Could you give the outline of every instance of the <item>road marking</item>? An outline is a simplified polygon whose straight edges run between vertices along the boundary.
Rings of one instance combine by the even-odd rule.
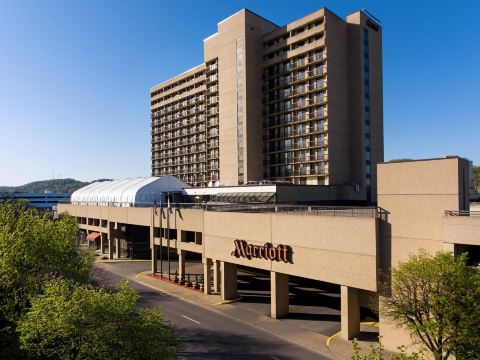
[[[189,320],[198,324],[202,324],[201,323],[187,316],[183,315],[180,315],[183,317]]]
[[[153,272],[150,270],[146,270],[148,271],[139,272],[141,273],[136,274],[135,278],[138,279],[142,276],[146,274],[150,274]]]
[[[270,357],[275,360],[280,360],[280,359],[272,355]]]
[[[341,333],[341,331],[340,331],[330,336],[326,341],[326,345],[329,346],[334,337],[335,337]],[[362,322],[359,324],[370,326],[380,327],[379,326],[378,322]]]
[[[327,339],[326,344],[328,346],[330,346],[330,343],[332,339],[336,336],[340,334],[340,331],[331,336]]]

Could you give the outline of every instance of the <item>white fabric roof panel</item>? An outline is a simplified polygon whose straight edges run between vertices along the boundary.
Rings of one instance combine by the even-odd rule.
[[[165,176],[161,177],[155,177],[120,180],[97,182],[90,184],[72,193],[71,200],[71,204],[84,205],[114,206],[127,207],[150,204],[154,201],[160,202],[163,194],[170,192],[182,192],[182,190],[190,187],[185,183],[174,176]]]

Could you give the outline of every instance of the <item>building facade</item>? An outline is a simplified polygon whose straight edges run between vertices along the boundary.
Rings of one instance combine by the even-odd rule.
[[[63,202],[69,202],[71,194],[67,193],[53,193],[49,192],[39,193],[21,193],[13,192],[11,193],[0,193],[0,201],[4,200],[24,200],[28,202],[29,206],[39,209],[44,210],[52,210],[58,203]]]
[[[152,272],[165,274],[166,269],[159,270],[157,258],[161,252],[174,251],[178,256],[178,269],[172,269],[175,274],[185,274],[185,257],[187,253],[197,254],[204,264],[203,282],[205,292],[219,292],[224,300],[237,298],[237,266],[244,266],[270,272],[270,316],[276,318],[289,314],[289,275],[337,285],[341,304],[341,334],[346,340],[357,336],[360,330],[360,309],[379,302],[380,273],[387,274],[390,268],[422,249],[432,253],[443,249],[457,253],[468,251],[473,262],[480,263],[480,212],[469,211],[468,188],[469,161],[456,157],[448,158],[378,164],[378,207],[281,206],[277,204],[262,206],[247,204],[243,206],[199,204],[194,203],[195,191],[190,204],[174,205],[170,208],[130,204],[124,207],[91,200],[85,204],[59,204],[59,211],[69,213],[77,218],[81,230],[99,237],[101,250],[111,259],[122,256],[123,243],[134,242],[138,245],[144,244],[151,248]],[[380,313],[379,328],[386,349],[395,350],[398,345],[408,345],[411,340],[403,329],[387,322]]]
[[[378,22],[366,13],[361,11],[351,14],[344,20],[325,8],[281,27],[245,9],[218,23],[218,31],[204,41],[204,63],[151,89],[152,141],[152,176],[174,175],[191,185],[204,186],[208,184],[237,185],[265,179],[315,185],[355,185],[367,200],[375,200],[376,164],[383,161],[382,37],[382,31]]]

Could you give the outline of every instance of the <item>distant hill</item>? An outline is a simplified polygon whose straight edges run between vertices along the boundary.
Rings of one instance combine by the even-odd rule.
[[[20,186],[14,187],[0,186],[0,192],[11,192],[34,193],[43,193],[48,190],[49,192],[56,193],[71,193],[84,186],[96,181],[106,181],[111,179],[103,179],[95,180],[91,182],[83,182],[70,178],[65,179],[58,179],[38,181],[33,182]]]

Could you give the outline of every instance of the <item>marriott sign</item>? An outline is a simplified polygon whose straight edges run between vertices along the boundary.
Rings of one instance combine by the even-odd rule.
[[[291,257],[292,251],[290,246],[286,245],[279,244],[278,246],[274,246],[270,243],[266,242],[264,246],[248,244],[245,240],[239,240],[234,240],[235,249],[231,255],[238,257],[243,257],[248,259],[255,258],[262,258],[274,261],[292,262]]]

